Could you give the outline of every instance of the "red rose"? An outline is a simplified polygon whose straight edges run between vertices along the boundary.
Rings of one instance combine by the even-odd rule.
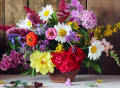
[[[78,63],[75,59],[75,55],[73,53],[69,52],[66,58],[63,63],[60,67],[60,71],[63,73],[69,72],[77,69],[80,69],[80,64],[76,64]]]
[[[51,53],[53,56],[51,59],[53,63],[56,67],[56,69],[60,70],[59,69],[60,65],[61,65],[67,56],[67,52],[65,51],[61,52],[63,53],[56,52],[58,53]]]
[[[75,52],[72,51],[72,47],[68,49],[70,50],[68,52],[64,51],[62,53],[56,52],[58,53],[52,53],[53,57],[51,59],[53,63],[56,67],[56,69],[60,70],[61,73],[64,73],[72,71],[77,69],[81,69],[80,68],[81,63],[85,57],[85,53],[84,55],[83,50],[75,46],[75,50],[76,48]]]
[[[85,57],[87,55],[85,54],[84,54],[83,50],[79,48],[76,46],[75,45],[76,50],[75,54],[74,52],[75,58],[79,64],[80,63],[81,63]],[[72,47],[70,47],[69,49],[69,53],[70,52],[74,53],[72,51]]]

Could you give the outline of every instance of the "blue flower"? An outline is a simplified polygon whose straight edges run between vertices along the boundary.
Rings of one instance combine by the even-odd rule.
[[[12,42],[13,45],[15,42],[15,38],[19,36],[16,34],[10,34],[8,35],[7,35],[9,40]]]

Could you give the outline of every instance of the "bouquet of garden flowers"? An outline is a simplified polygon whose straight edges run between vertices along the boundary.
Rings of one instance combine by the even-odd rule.
[[[10,47],[9,51],[8,51],[4,54],[0,63],[0,69],[4,71],[5,71],[10,68],[15,68],[19,66],[26,69],[25,73],[23,74],[27,74],[31,73],[31,77],[37,75],[35,74],[40,72],[41,74],[46,75],[49,71],[49,73],[53,73],[54,72],[54,68],[58,69],[61,73],[64,73],[76,70],[76,69],[80,69],[81,65],[81,64],[85,64],[87,69],[90,65],[93,69],[100,73],[101,73],[101,70],[99,64],[97,63],[99,60],[102,52],[105,52],[107,56],[111,55],[111,57],[115,58],[115,60],[120,67],[119,60],[119,59],[112,49],[113,49],[113,45],[106,41],[105,37],[112,35],[113,32],[117,32],[118,29],[120,29],[120,23],[114,24],[113,26],[109,25],[107,27],[101,26],[97,26],[97,20],[95,15],[94,12],[87,10],[83,10],[83,7],[78,0],[71,0],[71,2],[72,3],[66,4],[65,0],[60,0],[59,9],[57,13],[54,11],[52,6],[50,5],[46,5],[48,6],[42,8],[42,11],[41,11],[37,14],[29,8],[25,7],[24,7],[27,13],[25,20],[20,20],[20,22],[16,24],[18,26],[16,27],[12,26],[12,27],[7,28],[6,32],[9,40],[8,39],[8,44]],[[1,25],[1,29],[3,28]]]

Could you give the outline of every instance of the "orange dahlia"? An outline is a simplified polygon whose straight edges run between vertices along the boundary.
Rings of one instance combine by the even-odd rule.
[[[28,45],[28,46],[32,47],[36,45],[38,41],[38,37],[37,36],[34,32],[30,32],[30,33],[26,35],[26,41]]]

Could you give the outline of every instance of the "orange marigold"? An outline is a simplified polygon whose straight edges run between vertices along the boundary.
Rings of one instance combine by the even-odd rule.
[[[32,47],[36,45],[38,41],[38,37],[37,36],[34,32],[30,32],[30,33],[26,35],[26,41],[28,45],[28,46]]]

